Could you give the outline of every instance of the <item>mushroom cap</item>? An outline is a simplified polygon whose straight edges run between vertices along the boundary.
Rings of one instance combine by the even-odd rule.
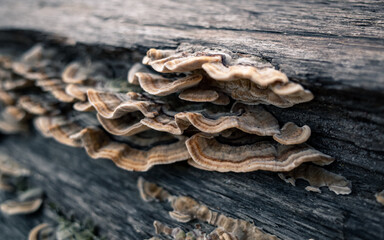
[[[194,88],[190,88],[192,89],[187,89],[183,91],[179,94],[179,98],[186,101],[195,102],[212,102],[216,101],[219,97],[220,96],[219,93],[214,90],[206,89]]]
[[[34,212],[38,210],[42,204],[43,200],[42,198],[43,194],[43,193],[42,189],[38,188],[33,188],[35,189],[30,189],[19,195],[17,199],[13,200],[9,200],[4,202],[0,204],[0,211],[8,215],[25,214],[33,213]]]
[[[203,63],[220,62],[222,61],[222,56],[219,54],[215,54],[217,55],[207,53],[189,54],[189,55],[181,53],[176,53],[173,51],[169,51],[165,52],[160,50],[151,49],[147,52],[147,56],[143,60],[143,64],[149,65],[158,72],[166,73],[175,72],[187,72],[202,68]]]
[[[286,75],[279,71],[272,68],[263,68],[259,69],[255,67],[251,66],[238,65],[230,66],[228,67],[224,66],[222,62],[216,62],[212,63],[206,63],[201,66],[209,76],[217,81],[231,81],[241,79],[248,79],[250,80],[259,86],[266,87],[272,84],[277,82],[286,83],[289,81]]]
[[[295,168],[305,162],[312,162],[319,165],[324,165],[332,163],[334,159],[304,144],[300,145],[287,146],[281,145],[275,146],[269,142],[265,141],[247,145],[233,146],[219,143],[214,137],[201,134],[196,134],[186,141],[187,148],[193,160],[196,164],[195,166],[201,165],[203,170],[209,169],[214,171],[225,172],[233,171],[234,172],[247,172],[259,170],[263,170],[276,172],[289,171]]]
[[[177,135],[183,134],[184,131],[191,125],[202,132],[214,134],[220,133],[228,129],[235,128],[248,133],[263,136],[272,136],[280,132],[277,120],[269,113],[262,108],[257,106],[248,107],[241,104],[236,104],[232,107],[236,112],[226,113],[212,114],[208,112],[181,112],[176,114],[172,117],[162,113],[154,118],[145,118],[141,120],[142,123],[150,128],[158,131],[162,131]],[[242,112],[237,112],[238,109],[242,109]]]
[[[39,96],[30,96],[27,95],[20,97],[18,101],[18,106],[19,106],[24,110],[32,114],[38,115],[42,115],[46,114],[55,110],[55,109],[54,105],[58,103],[51,98],[43,98]]]
[[[62,89],[56,89],[49,92],[57,99],[62,102],[69,103],[73,102],[75,99],[75,98],[69,95],[65,92],[64,88]]]
[[[97,117],[99,121],[105,130],[110,133],[114,135],[121,136],[131,136],[149,129],[148,127],[140,122],[141,119],[131,115],[125,115],[119,118],[115,119],[108,119],[103,117],[99,114],[97,114]]]
[[[160,96],[165,96],[179,91],[196,85],[202,80],[203,76],[200,74],[192,74],[185,77],[178,78],[174,80],[167,78],[161,77],[163,76],[147,73],[139,73],[141,72],[135,74],[136,77],[142,89],[147,92],[153,95]]]
[[[144,65],[140,63],[135,63],[129,70],[128,72],[127,79],[130,84],[139,85],[139,81],[137,75],[136,77],[136,73],[141,72],[141,73],[145,73],[149,72],[149,69]]]
[[[80,139],[89,156],[93,158],[103,158],[110,159],[119,167],[131,171],[146,171],[155,165],[172,163],[189,159],[188,151],[185,146],[185,139],[181,139],[177,142],[166,145],[162,145],[156,146],[146,151],[133,148],[125,144],[113,141],[104,133],[100,129],[90,128],[86,128],[71,138]]]
[[[26,112],[22,109],[19,108],[15,106],[7,106],[0,114],[0,132],[10,134],[24,132],[28,130],[28,126],[24,120],[27,116]]]
[[[139,190],[141,198],[145,201],[147,202],[155,200],[165,201],[166,200],[171,196],[169,192],[165,190],[161,187],[156,184],[146,181],[144,178],[140,177],[138,179],[137,186]]]
[[[73,107],[76,111],[83,112],[91,112],[95,111],[95,110],[91,103],[87,101],[85,102],[78,102],[74,103]]]
[[[77,147],[81,147],[82,145],[81,141],[72,138],[71,136],[79,132],[84,128],[72,120],[62,116],[53,117],[45,116],[42,116],[35,118],[34,123],[35,127],[41,132],[43,136],[48,137],[53,137],[57,141],[63,144],[70,146]]]
[[[53,229],[51,225],[46,223],[43,223],[36,226],[31,230],[30,231],[28,236],[28,240],[46,240],[51,239],[47,237],[53,234]]]
[[[0,172],[1,174],[5,174],[9,176],[17,177],[24,176],[28,176],[30,175],[30,171],[27,169],[22,167],[13,159],[7,155],[1,153],[0,156]]]
[[[76,84],[68,84],[65,88],[65,93],[72,97],[77,99],[81,101],[87,101],[87,90],[92,88],[90,87],[84,86]]]
[[[279,177],[295,186],[296,179],[303,179],[307,181],[311,185],[305,188],[309,191],[321,192],[320,187],[327,186],[330,190],[334,192],[338,195],[340,194],[345,195],[351,193],[351,182],[344,177],[340,175],[330,172],[320,167],[309,164],[303,164],[289,172],[279,174]]]
[[[0,211],[8,215],[27,214],[32,213],[38,210],[42,204],[43,200],[41,199],[36,199],[23,202],[22,202],[11,200],[9,200],[5,202],[0,204]]]
[[[281,132],[277,134],[273,135],[273,139],[278,142],[284,145],[289,145],[300,144],[306,142],[309,138],[311,134],[311,130],[309,126],[305,125],[301,127],[299,127],[295,124],[292,122],[288,122],[281,128]]]
[[[65,68],[62,74],[62,79],[65,83],[76,84],[81,84],[88,79],[88,71],[82,67],[80,63],[71,63]]]
[[[120,117],[126,114],[131,112],[140,111],[144,116],[149,117],[153,117],[158,114],[157,105],[153,102],[139,94],[132,92],[126,94],[101,92],[90,89],[87,92],[89,102],[90,102],[99,114],[105,118],[111,119],[115,119]]]

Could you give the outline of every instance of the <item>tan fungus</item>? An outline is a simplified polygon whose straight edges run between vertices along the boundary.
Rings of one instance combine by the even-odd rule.
[[[183,91],[179,94],[179,98],[186,101],[195,102],[213,102],[217,100],[220,96],[219,93],[214,90],[205,89],[193,88],[191,89],[187,89]]]
[[[125,115],[119,118],[115,119],[108,119],[103,117],[99,114],[97,114],[97,117],[100,123],[106,131],[114,135],[121,136],[131,136],[136,134],[147,130],[151,129],[145,125],[139,121],[141,120],[136,117],[131,115]]]
[[[281,133],[273,135],[273,139],[278,142],[284,145],[289,145],[300,144],[306,142],[309,138],[311,134],[311,130],[309,126],[305,125],[303,127],[299,127],[295,124],[291,122],[287,122],[283,127],[282,126]]]
[[[203,76],[200,74],[192,74],[184,77],[173,79],[165,78],[159,75],[152,74],[148,73],[139,73],[141,72],[135,74],[136,77],[142,89],[150,94],[158,96],[165,96],[179,91],[196,85],[202,80]]]
[[[180,140],[172,144],[156,146],[146,151],[133,148],[125,144],[112,141],[104,132],[99,129],[91,128],[84,128],[79,134],[71,137],[75,139],[80,139],[89,156],[93,158],[103,158],[110,159],[119,167],[131,171],[146,171],[155,165],[164,164],[168,164],[188,159],[189,155],[184,143],[185,140]]]
[[[20,195],[17,199],[13,200],[9,200],[4,202],[0,204],[0,210],[5,214],[9,215],[28,214],[35,212],[39,209],[43,202],[42,198],[43,194],[42,190],[38,188],[34,189],[32,189],[28,190]]]
[[[153,117],[158,114],[158,106],[153,102],[143,97],[142,95],[132,92],[126,93],[128,94],[114,93],[100,92],[93,90],[89,90],[87,91],[89,101],[94,107],[99,114],[105,118],[112,119],[118,118],[130,112],[140,111],[144,116],[149,117]]]
[[[176,53],[171,50],[165,50],[167,51],[161,50],[151,49],[147,52],[147,56],[143,60],[143,64],[149,65],[158,72],[166,73],[177,72],[187,72],[192,71],[197,69],[201,69],[203,64],[213,62],[222,62],[222,56],[217,54],[215,55],[211,55],[202,53],[194,54],[196,55],[191,54],[189,55],[181,53]]]
[[[54,103],[49,103],[48,100],[50,99],[40,99],[37,97],[27,96],[23,96],[19,98],[18,102],[18,106],[20,106],[23,110],[32,114],[38,115],[42,115],[46,114],[55,110]]]
[[[37,129],[41,132],[43,136],[48,137],[52,137],[57,141],[63,144],[70,146],[77,147],[81,147],[82,145],[81,141],[72,138],[72,135],[79,133],[83,128],[83,127],[76,123],[64,117],[60,116],[53,117],[45,116],[41,116],[34,119],[34,124]]]
[[[24,132],[28,130],[28,126],[24,120],[24,118],[25,120],[27,115],[24,110],[14,106],[7,106],[0,114],[0,132],[10,134]]]
[[[51,225],[46,223],[43,223],[36,226],[32,229],[30,231],[28,236],[28,240],[46,240],[53,239],[49,237],[53,234],[53,229]]]
[[[193,160],[189,160],[190,164],[196,167],[201,166],[202,169],[207,170],[223,172],[247,172],[261,170],[277,172],[286,171],[290,171],[305,162],[312,162],[319,165],[326,165],[332,163],[334,159],[304,144],[300,145],[287,146],[281,145],[275,146],[269,142],[265,141],[247,145],[233,146],[219,143],[214,137],[201,134],[196,134],[186,141],[187,148]]]
[[[351,193],[351,184],[346,178],[342,176],[328,171],[320,167],[308,164],[303,164],[289,172],[285,173],[279,173],[279,177],[285,181],[295,186],[296,179],[303,179],[307,181],[311,185],[304,188],[308,191],[321,192],[320,187],[326,186],[332,191],[338,195],[340,194],[345,195]]]
[[[268,240],[275,239],[273,240],[279,239],[275,236],[265,233],[255,226],[248,222],[243,220],[231,218],[217,212],[212,211],[205,205],[199,203],[192,198],[184,196],[173,196],[156,184],[147,182],[141,177],[138,180],[138,185],[141,196],[145,201],[158,200],[162,201],[166,200],[172,204],[173,211],[169,212],[170,216],[177,221],[186,223],[195,219],[205,222],[220,228],[214,232],[223,235],[221,236],[234,237],[236,238],[226,238],[229,239],[249,240],[258,239]],[[172,233],[171,228],[162,228],[162,225],[157,225],[157,233],[164,229],[167,234]]]
[[[30,171],[28,169],[24,168],[21,166],[13,159],[7,155],[0,153],[0,172],[9,176],[18,177],[24,176],[28,176],[30,175]]]

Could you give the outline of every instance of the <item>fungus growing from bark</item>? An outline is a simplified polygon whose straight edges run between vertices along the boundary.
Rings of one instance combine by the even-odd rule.
[[[311,134],[311,130],[309,126],[305,125],[303,127],[299,127],[295,124],[291,122],[287,122],[281,129],[281,133],[273,135],[273,139],[278,142],[282,144],[287,145],[300,144],[306,142],[309,138]]]
[[[346,178],[342,176],[328,171],[320,167],[308,164],[303,164],[289,172],[285,173],[280,173],[278,174],[281,179],[288,183],[290,183],[294,186],[297,179],[302,179],[307,181],[311,185],[304,188],[308,191],[317,192],[321,193],[320,187],[324,187],[325,186],[338,195],[341,194],[346,195],[351,193],[351,184]]]
[[[198,203],[195,199],[184,196],[174,196],[170,194],[165,190],[156,184],[145,181],[141,176],[138,180],[138,186],[142,199],[148,202],[155,200],[164,201],[166,200],[171,203],[173,210],[168,214],[175,220],[186,223],[195,219],[215,226],[218,228],[211,234],[215,234],[219,236],[227,236],[227,239],[234,239],[249,240],[253,239],[274,240],[278,239],[276,236],[265,233],[254,225],[244,220],[232,218],[211,210],[205,205]],[[155,222],[156,233],[162,232],[170,235],[174,235],[172,229],[158,222]],[[176,231],[180,233],[180,229]]]
[[[87,94],[90,102],[100,115],[105,118],[111,119],[115,119],[120,117],[128,113],[132,112],[139,111],[145,116],[150,117],[155,117],[158,113],[158,105],[141,95],[133,92],[130,92],[126,94],[114,93],[99,92],[92,90],[88,90]]]
[[[160,75],[156,75],[148,73],[136,73],[135,75],[137,78],[141,88],[148,93],[153,95],[160,96],[165,96],[182,90],[188,88],[192,87],[198,84],[202,80],[203,76],[200,74],[194,74],[188,75],[184,77],[180,77],[173,79],[165,78]]]
[[[6,85],[12,93],[0,91],[0,98],[6,106],[0,117],[0,128],[5,132],[18,132],[25,128],[27,116],[42,115],[34,118],[34,125],[47,137],[51,137],[64,144],[76,147],[83,147],[91,157],[112,159],[118,166],[128,170],[145,171],[154,165],[170,163],[189,159],[190,165],[207,170],[225,172],[229,171],[244,172],[259,170],[276,171],[290,171],[305,162],[313,162],[317,164],[328,164],[334,160],[304,144],[311,132],[308,126],[299,127],[292,123],[286,123],[281,129],[275,117],[259,106],[251,106],[258,104],[271,104],[281,107],[287,107],[311,100],[313,95],[299,84],[289,81],[285,74],[274,69],[272,65],[254,56],[236,53],[217,48],[211,49],[201,46],[192,47],[181,44],[177,50],[163,50],[149,49],[142,63],[152,67],[158,74],[139,63],[133,65],[123,86],[120,76],[115,79],[115,69],[108,64],[92,60],[72,62],[63,69],[63,61],[54,59],[59,55],[57,50],[41,45],[36,46],[11,63],[12,69],[24,78],[14,80],[14,86]],[[143,140],[151,146],[137,146],[131,139],[147,132],[155,133],[155,137],[168,137],[168,141]],[[34,79],[37,94],[12,92],[15,88],[23,86],[25,79]],[[2,67],[2,75],[7,76],[12,73]],[[41,93],[47,92],[53,95],[56,100]],[[79,121],[79,116],[92,116],[84,120]]]
[[[272,171],[274,172],[289,171],[297,167],[304,162],[312,162],[319,165],[327,165],[333,162],[333,158],[314,149],[305,144],[289,146],[279,145],[276,146],[270,142],[266,141],[258,142],[251,144],[235,146],[219,143],[213,136],[209,136],[202,134],[197,134],[185,141],[192,160],[187,161],[193,166],[200,167],[205,170],[209,170],[223,172],[247,172],[259,170]]]
[[[132,171],[146,171],[155,165],[164,164],[168,164],[189,159],[189,155],[184,143],[186,139],[181,139],[174,143],[156,146],[147,150],[141,150],[133,148],[123,143],[112,141],[101,130],[92,128],[85,128],[76,135],[72,135],[72,139],[81,140],[83,146],[86,150],[89,156],[93,158],[102,158],[111,159],[118,167]]]
[[[34,212],[38,210],[42,204],[43,200],[42,198],[43,196],[43,192],[40,188],[36,188],[34,189],[30,189],[18,196],[18,198],[14,200],[9,200],[4,202],[0,204],[0,210],[5,214],[10,215],[25,214],[29,214]]]
[[[43,223],[36,226],[32,229],[30,231],[28,235],[28,240],[47,240],[54,239],[53,233],[53,229],[51,225],[46,223]]]

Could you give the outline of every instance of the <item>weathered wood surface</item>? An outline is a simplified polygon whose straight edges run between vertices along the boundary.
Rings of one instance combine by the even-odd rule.
[[[377,91],[384,90],[384,73],[382,69],[384,65],[384,3],[380,1],[318,1],[308,2],[271,0],[257,1],[186,1],[153,1],[149,0],[137,1],[95,1],[87,0],[28,1],[0,0],[0,28],[13,28],[39,30],[66,36],[81,42],[111,45],[130,48],[167,47],[175,47],[181,42],[196,42],[200,44],[210,44],[228,47],[232,50],[259,55],[270,61],[289,76],[302,81],[310,81],[319,85],[323,84],[333,88],[357,87]]]
[[[92,160],[80,149],[68,148],[34,133],[28,136],[2,136],[0,150],[10,154],[36,172],[34,181],[45,189],[50,200],[62,206],[64,210],[75,212],[80,219],[92,218],[109,239],[141,239],[153,235],[152,220],[161,220],[175,226],[175,222],[167,217],[164,203],[147,204],[140,201],[136,187],[136,179],[140,175],[167,187],[171,192],[190,195],[216,210],[232,216],[252,221],[259,227],[284,239],[384,239],[384,209],[374,200],[374,194],[384,187],[384,4],[380,2],[333,2],[299,3],[295,1],[284,4],[279,1],[246,1],[236,2],[184,1],[89,1],[21,2],[6,0],[0,0],[0,28],[32,29],[68,37],[87,44],[98,44],[129,48],[144,53],[148,47],[174,47],[183,42],[225,46],[232,50],[262,56],[288,75],[292,79],[306,85],[316,96],[314,101],[283,110],[272,107],[268,107],[281,122],[292,121],[310,126],[313,133],[309,143],[316,148],[336,158],[336,162],[327,168],[348,178],[353,184],[353,193],[348,196],[337,196],[327,190],[320,194],[306,192],[302,186],[295,188],[283,182],[274,174],[259,172],[244,174],[225,174],[206,172],[191,168],[184,164],[156,167],[144,174],[126,172],[114,166],[109,160]],[[7,217],[0,215],[0,236],[5,239],[20,239],[33,224],[23,218]],[[44,35],[20,32],[13,40],[31,38],[45,39]],[[28,217],[34,223],[44,217],[39,216]],[[15,225],[19,221],[21,226],[16,230]],[[90,49],[100,48],[95,45]]]

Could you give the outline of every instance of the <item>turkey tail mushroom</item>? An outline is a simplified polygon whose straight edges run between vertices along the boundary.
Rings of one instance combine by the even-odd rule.
[[[192,158],[189,162],[196,167],[201,166],[202,169],[223,172],[247,172],[259,170],[271,171],[275,172],[290,171],[305,162],[312,162],[319,165],[326,165],[333,162],[333,158],[314,149],[305,144],[289,146],[279,145],[276,147],[271,143],[265,141],[247,145],[235,146],[220,143],[212,136],[208,136],[201,134],[196,134],[186,141],[187,148]]]

